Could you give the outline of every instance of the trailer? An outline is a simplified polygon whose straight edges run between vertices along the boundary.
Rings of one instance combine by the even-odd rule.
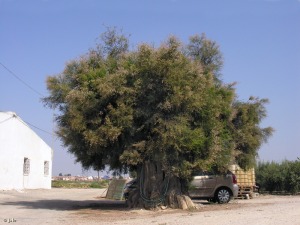
[[[257,189],[255,177],[255,172],[254,168],[253,168],[246,170],[245,170],[241,168],[236,164],[234,164],[229,167],[229,170],[235,174],[237,179],[237,183],[239,187],[238,198],[245,199],[253,198],[256,195]]]

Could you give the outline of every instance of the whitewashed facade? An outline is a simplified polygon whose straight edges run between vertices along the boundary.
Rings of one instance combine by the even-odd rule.
[[[51,148],[19,117],[14,112],[0,112],[0,190],[23,189],[51,189],[52,165],[53,152]]]

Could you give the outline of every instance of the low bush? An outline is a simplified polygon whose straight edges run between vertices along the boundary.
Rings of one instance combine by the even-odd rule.
[[[93,181],[75,181],[57,180],[53,180],[52,183],[52,187],[57,188],[104,188],[108,187],[109,180]]]
[[[295,161],[288,161],[286,160],[280,163],[274,162],[259,162],[256,168],[256,180],[260,187],[260,190],[270,192],[270,193],[277,192],[285,192],[293,194],[300,192],[300,162],[299,158]]]

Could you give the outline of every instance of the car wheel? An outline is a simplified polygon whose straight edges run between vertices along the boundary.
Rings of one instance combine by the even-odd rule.
[[[227,189],[223,188],[221,189],[219,189],[216,194],[216,198],[218,202],[222,204],[224,203],[228,203],[230,201],[231,195],[229,191]]]

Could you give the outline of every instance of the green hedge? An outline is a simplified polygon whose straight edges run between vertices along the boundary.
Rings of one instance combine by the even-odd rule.
[[[52,187],[57,188],[104,188],[108,187],[109,180],[104,180],[97,182],[99,181],[71,181],[57,180],[53,180],[52,183]]]
[[[274,162],[259,162],[256,168],[256,178],[257,182],[260,187],[260,190],[270,192],[270,193],[277,192],[287,192],[293,194],[300,192],[300,162],[299,158],[295,161],[288,161],[286,160],[280,163]]]

